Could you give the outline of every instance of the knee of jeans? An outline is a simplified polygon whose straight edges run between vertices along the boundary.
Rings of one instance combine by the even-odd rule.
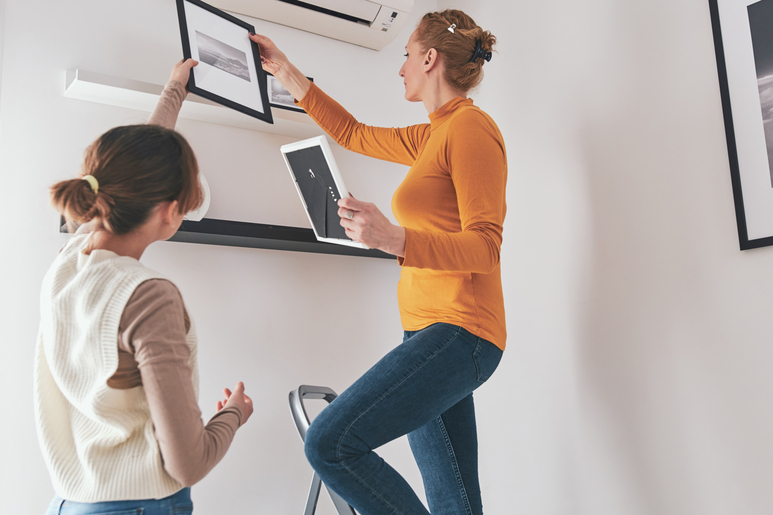
[[[315,470],[325,466],[336,462],[337,460],[335,449],[334,435],[330,433],[324,425],[312,423],[306,433],[304,441],[304,448],[307,459]]]

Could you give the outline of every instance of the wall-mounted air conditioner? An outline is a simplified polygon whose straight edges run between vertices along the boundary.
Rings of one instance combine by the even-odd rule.
[[[405,24],[414,4],[414,0],[383,0],[379,1],[359,0],[212,0],[213,5],[221,9],[277,23],[354,44],[376,50],[380,50],[394,39]]]

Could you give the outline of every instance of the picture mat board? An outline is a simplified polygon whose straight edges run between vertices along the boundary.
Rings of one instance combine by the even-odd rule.
[[[729,127],[728,139],[733,138],[737,152],[737,165],[731,161],[731,169],[737,167],[740,191],[736,193],[736,205],[742,201],[742,209],[737,211],[739,218],[739,232],[744,223],[748,242],[773,236],[773,195],[758,85],[747,6],[757,2],[746,0],[710,0],[716,4],[721,34],[727,80],[728,97],[732,113],[732,123]],[[737,197],[742,191],[742,199]],[[727,118],[731,113],[725,112]]]
[[[266,75],[261,65],[258,47],[249,37],[249,32],[255,30],[252,26],[197,0],[177,0],[184,54],[185,59],[189,57],[199,61],[198,65],[192,69],[189,91],[269,123],[273,123],[268,98]],[[217,65],[213,66],[213,57]]]
[[[317,240],[362,248],[367,248],[362,244],[354,241],[347,237],[344,229],[340,224],[337,201],[341,198],[349,195],[328,143],[325,135],[282,146],[281,151],[315,234]]]

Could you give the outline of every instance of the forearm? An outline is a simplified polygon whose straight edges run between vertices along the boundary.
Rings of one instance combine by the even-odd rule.
[[[196,420],[190,419],[191,425],[166,437],[159,438],[158,429],[156,431],[164,463],[164,467],[168,474],[185,486],[192,486],[202,479],[220,462],[227,452],[243,417],[235,406],[220,410],[204,427],[199,416]]]
[[[321,127],[340,145],[348,150],[379,159],[406,165],[412,165],[421,148],[429,137],[430,131],[429,124],[416,125],[402,128],[387,128],[370,126],[360,122],[340,104],[315,85],[310,83],[305,95],[298,103],[317,124]]]
[[[184,85],[175,80],[170,80],[166,85],[147,123],[153,125],[159,125],[169,129],[174,130],[181,106],[187,95],[187,92]]]
[[[225,455],[240,424],[241,416],[237,408],[226,408],[217,413],[205,427],[202,421],[200,411],[193,392],[190,370],[180,357],[178,352],[177,356],[169,355],[167,359],[162,360],[156,359],[154,363],[144,363],[142,370],[143,383],[154,423],[156,436],[167,473],[183,485],[190,486],[199,481],[209,473]]]
[[[449,233],[407,229],[406,234],[404,257],[398,260],[401,266],[436,270],[491,274],[499,263],[500,259],[501,237],[501,228],[492,227],[485,230],[469,230],[457,233]]]
[[[385,244],[381,250],[387,253],[398,257],[399,258],[404,258],[406,246],[406,229],[400,226],[393,226],[392,236]]]
[[[279,82],[283,85],[294,98],[299,101],[305,97],[311,85],[310,80],[291,63],[287,61],[280,65],[280,67],[274,75]]]

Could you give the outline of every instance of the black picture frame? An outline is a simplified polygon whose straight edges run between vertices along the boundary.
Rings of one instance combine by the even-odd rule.
[[[303,113],[305,114],[305,110],[293,102],[293,98],[275,77],[270,72],[266,72],[267,78],[269,102],[272,108],[276,108],[291,111]],[[282,100],[276,98],[275,89],[275,84],[279,85],[283,91],[281,93],[290,97]],[[313,82],[314,82],[314,78],[306,76],[306,78]]]
[[[200,64],[192,70],[187,88],[190,92],[273,125],[273,119],[268,94],[267,76],[262,67],[258,45],[248,38],[248,34],[255,31],[253,26],[200,0],[176,0],[184,58],[196,58]],[[233,36],[239,29],[243,29],[247,42],[239,41],[237,46],[233,46]],[[196,30],[207,23],[210,34]],[[192,48],[191,29],[195,34],[196,47]],[[232,39],[223,41],[225,35]],[[212,31],[218,31],[218,36],[213,35]]]
[[[755,42],[752,34],[756,21],[756,7],[749,11],[750,5],[766,3],[773,10],[773,0],[709,0],[709,4],[723,113],[739,242],[741,251],[773,245],[773,130],[766,134],[765,124],[767,120],[763,111],[763,79],[759,76],[762,52],[773,56],[773,38],[770,45],[762,45],[759,39]]]

